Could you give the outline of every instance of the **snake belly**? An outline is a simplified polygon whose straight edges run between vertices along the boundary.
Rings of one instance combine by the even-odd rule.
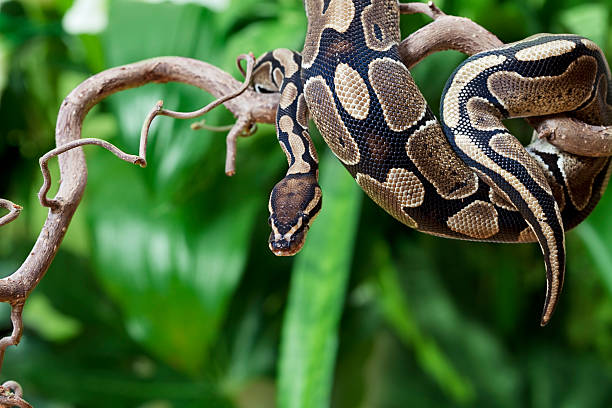
[[[274,187],[270,198],[271,250],[278,255],[292,255],[301,249],[307,231],[321,207],[321,194],[318,184],[318,162],[307,128],[308,116],[313,119],[324,140],[370,198],[399,221],[422,232],[455,239],[502,242],[539,242],[545,257],[547,289],[541,324],[549,322],[561,289],[565,268],[564,230],[577,225],[592,211],[603,193],[611,174],[610,158],[586,158],[562,152],[546,142],[537,140],[525,148],[503,127],[504,118],[546,115],[564,112],[591,124],[609,124],[612,111],[608,97],[610,71],[603,55],[595,43],[577,36],[544,34],[472,56],[460,65],[448,81],[441,103],[442,125],[437,121],[399,56],[399,8],[396,0],[304,0],[309,25],[299,69],[294,68],[301,56],[288,50],[276,50],[259,59],[255,71],[255,87],[261,92],[282,92],[277,117],[277,135],[290,163],[286,177]]]

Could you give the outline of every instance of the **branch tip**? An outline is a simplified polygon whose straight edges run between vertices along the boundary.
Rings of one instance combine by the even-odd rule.
[[[23,208],[23,207],[12,202],[4,199],[0,199],[0,208],[3,208],[9,211],[9,213],[2,217],[0,217],[0,226],[5,225],[15,220],[20,214]]]

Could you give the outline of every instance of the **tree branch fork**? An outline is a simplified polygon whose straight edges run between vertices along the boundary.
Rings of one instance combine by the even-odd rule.
[[[226,174],[231,175],[235,173],[236,144],[238,136],[250,135],[255,123],[274,123],[279,96],[275,94],[257,94],[249,87],[254,61],[253,54],[239,56],[237,61],[246,79],[241,83],[219,68],[201,61],[179,57],[160,57],[106,70],[85,80],[66,97],[59,110],[56,128],[56,148],[39,158],[43,182],[39,195],[41,205],[49,208],[47,219],[34,246],[20,267],[11,275],[0,280],[0,301],[9,303],[12,307],[11,318],[13,329],[11,335],[0,339],[0,369],[6,348],[19,343],[23,326],[21,314],[26,299],[47,271],[61,243],[74,213],[82,197],[87,180],[87,170],[82,146],[96,145],[109,151],[122,160],[145,168],[149,128],[154,118],[161,115],[182,119],[194,119],[223,104],[237,119],[227,135]],[[162,100],[156,103],[145,119],[142,128],[138,155],[128,154],[107,141],[93,138],[81,138],[82,123],[89,110],[106,97],[120,91],[151,83],[180,82],[198,87],[217,98],[214,102],[194,112],[177,112],[164,109]],[[469,19],[446,15],[432,3],[402,3],[399,10],[403,14],[423,13],[431,17],[433,21],[410,35],[399,46],[401,59],[409,69],[432,53],[452,49],[470,55],[503,45],[497,37]],[[583,156],[612,156],[612,128],[592,126],[567,117],[558,116],[551,118],[539,118],[530,120],[538,135],[563,150]],[[0,406],[30,407],[23,399],[21,387],[17,383],[8,382],[0,386]],[[53,199],[47,197],[51,184],[48,161],[58,156],[61,180],[59,191]],[[9,212],[0,218],[0,227],[16,220],[23,208],[7,200],[0,198],[0,207]],[[247,66],[246,73],[239,63],[244,60]],[[203,125],[193,124],[194,130]]]

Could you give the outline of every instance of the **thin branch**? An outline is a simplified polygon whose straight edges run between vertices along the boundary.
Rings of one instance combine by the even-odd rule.
[[[528,119],[527,122],[532,125],[537,133],[539,138],[546,138],[548,142],[556,146],[562,150],[577,155],[591,157],[603,157],[612,156],[612,127],[608,126],[601,126],[589,125],[574,118],[570,118],[563,116],[553,116]]]
[[[146,167],[146,162],[143,157],[126,153],[107,141],[95,138],[84,138],[69,142],[54,149],[48,152],[39,159],[39,162],[43,179],[43,184],[38,194],[39,200],[42,206],[56,208],[60,207],[60,201],[53,199],[49,199],[46,197],[51,185],[51,179],[50,172],[48,168],[48,162],[50,159],[75,148],[87,145],[96,145],[104,148],[112,153],[121,160],[134,164],[140,165],[142,167]]]
[[[442,14],[430,15],[434,20],[408,36],[399,44],[399,51],[400,57],[406,66],[410,69],[429,55],[439,51],[454,50],[470,55],[504,45],[502,41],[481,26],[466,18]]]
[[[12,332],[10,336],[6,336],[0,339],[0,369],[1,369],[4,357],[5,351],[9,346],[18,344],[21,338],[23,330],[22,314],[23,310],[24,301],[22,301],[11,305],[11,322],[13,327]]]
[[[192,130],[206,130],[214,132],[226,132],[232,129],[234,125],[235,124],[219,126],[209,125],[206,123],[205,119],[200,120],[200,121],[192,123],[190,126]]]
[[[410,3],[400,3],[399,6],[400,14],[424,14],[435,20],[439,17],[447,15],[439,9],[432,0],[427,3],[414,2]]]
[[[251,83],[253,68],[255,64],[255,58],[252,53],[247,54],[243,54],[237,57],[237,64],[245,78],[241,87],[235,91],[219,98],[206,106],[196,111],[190,112],[179,112],[163,109],[163,101],[159,101],[146,117],[141,130],[141,135],[140,156],[144,159],[149,130],[152,122],[156,116],[162,115],[180,119],[192,119],[203,115],[223,103],[235,98],[245,92]],[[232,127],[226,138],[227,149],[226,150],[226,163],[225,172],[229,177],[235,174],[236,141],[239,134],[243,133],[244,129],[250,128],[254,121],[250,114],[239,114],[236,122]],[[240,63],[243,59],[247,61],[247,68],[245,73]]]
[[[5,381],[0,387],[0,407],[7,407],[32,408],[32,406],[28,403],[22,399],[23,395],[23,390],[20,384],[14,381]]]
[[[252,122],[273,123],[279,96],[258,94],[250,89],[243,90],[245,86],[220,69],[204,62],[182,57],[161,57],[110,69],[89,78],[72,91],[61,104],[56,129],[56,148],[41,159],[41,170],[45,173],[46,162],[52,157],[58,155],[61,180],[58,192],[53,199],[45,198],[51,183],[47,175],[43,175],[44,182],[41,191],[41,201],[50,207],[47,219],[34,246],[19,269],[9,276],[0,280],[0,301],[17,302],[24,300],[43,277],[58,249],[71,219],[81,199],[87,178],[87,171],[81,145],[95,144],[107,149],[128,162],[144,164],[140,156],[128,155],[107,142],[94,139],[80,139],[82,123],[88,111],[106,97],[117,92],[151,83],[182,82],[196,86],[219,98],[242,91],[242,95],[226,101],[224,105],[237,117],[248,117]]]
[[[250,127],[250,122],[249,118],[244,116],[240,116],[233,127],[229,132],[226,138],[226,158],[225,171],[226,175],[231,176],[235,175],[235,169],[236,145],[238,136]]]
[[[0,226],[5,225],[15,220],[20,214],[23,208],[20,206],[11,202],[10,200],[0,199],[0,208],[3,208],[9,211],[9,213],[2,217],[0,217]]]

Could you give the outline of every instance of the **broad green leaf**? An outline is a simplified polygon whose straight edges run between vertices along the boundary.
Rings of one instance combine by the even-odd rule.
[[[89,216],[94,236],[94,251],[99,279],[125,314],[128,331],[132,337],[170,364],[186,372],[195,373],[201,369],[209,348],[216,337],[228,303],[244,268],[251,229],[255,220],[256,202],[265,202],[263,196],[255,194],[220,209],[204,204],[200,207],[203,214],[194,213],[193,203],[155,203],[135,173],[127,164],[114,162],[114,157],[107,154],[96,158],[98,165],[92,168],[91,177],[96,199],[89,208]],[[193,200],[214,200],[214,190],[194,197]],[[114,184],[103,180],[117,180]]]
[[[322,161],[322,186],[324,206],[310,231],[304,248],[297,258],[293,269],[289,300],[283,326],[277,395],[279,408],[312,408],[329,406],[329,402],[338,343],[338,325],[345,297],[346,286],[350,270],[361,197],[361,193],[354,181],[346,171],[328,151]]]
[[[608,186],[608,191],[605,193],[600,202],[588,219],[576,228],[576,233],[582,240],[590,253],[599,274],[604,285],[610,294],[612,294],[612,219],[609,214],[612,209],[612,195]]]
[[[373,256],[378,259],[378,283],[380,307],[385,318],[406,346],[414,349],[417,358],[424,371],[436,381],[443,390],[447,394],[458,403],[463,404],[474,401],[475,393],[472,383],[457,372],[452,363],[440,348],[436,341],[422,331],[412,312],[403,292],[396,267],[392,262],[389,251],[380,241],[372,250]]]
[[[597,43],[600,47],[604,48],[608,35],[609,9],[603,4],[589,3],[575,6],[564,10],[559,16],[560,20],[564,26],[572,32],[581,35],[590,39]]]
[[[23,320],[27,321],[27,326],[36,330],[42,337],[51,341],[65,341],[75,337],[82,328],[79,321],[68,316],[62,314],[53,308],[48,298],[42,294],[34,293],[28,300],[24,308]]]

